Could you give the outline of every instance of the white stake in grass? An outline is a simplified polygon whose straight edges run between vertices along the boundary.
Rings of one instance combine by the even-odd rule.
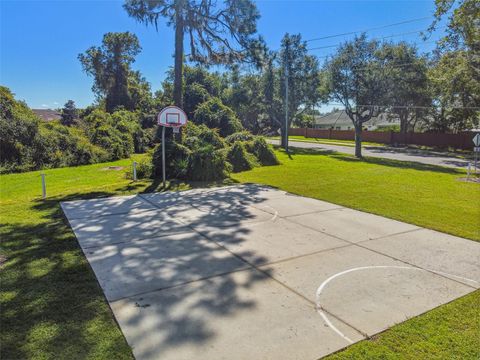
[[[46,192],[46,181],[45,174],[42,173],[41,175],[42,191],[42,198],[45,199],[47,195]]]

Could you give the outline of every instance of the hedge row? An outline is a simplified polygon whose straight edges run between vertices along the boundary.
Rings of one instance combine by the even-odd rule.
[[[196,125],[189,122],[182,134],[183,139],[181,143],[172,138],[166,140],[165,146],[166,150],[166,170],[170,178],[198,181],[209,181],[222,179],[228,176],[230,172],[244,171],[260,165],[275,165],[279,163],[271,147],[264,138],[245,133],[232,134],[225,139],[221,137],[217,129],[212,129],[204,125]],[[152,169],[154,177],[162,177],[162,155],[161,143],[154,150],[152,158]]]
[[[153,129],[143,129],[140,125],[140,117],[136,112],[120,111],[110,114],[98,109],[94,110],[71,126],[62,125],[59,121],[42,122],[24,102],[15,100],[13,95],[8,88],[0,86],[0,173],[29,171],[38,169],[81,165],[114,160],[127,157],[134,152],[143,152],[153,145]]]

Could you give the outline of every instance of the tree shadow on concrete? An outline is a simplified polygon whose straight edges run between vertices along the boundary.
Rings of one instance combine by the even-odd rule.
[[[127,339],[134,348],[137,356],[144,357],[162,356],[171,351],[176,351],[180,345],[203,344],[218,335],[212,323],[217,319],[232,316],[255,307],[255,298],[242,296],[244,291],[267,279],[268,269],[250,271],[242,283],[235,280],[237,272],[252,268],[246,258],[255,263],[266,263],[266,258],[252,250],[237,251],[233,254],[223,247],[201,235],[203,229],[220,229],[234,226],[239,231],[231,237],[250,231],[243,225],[253,222],[259,222],[272,218],[271,214],[254,209],[250,205],[264,200],[261,194],[264,188],[257,186],[182,192],[157,193],[141,195],[155,210],[143,209],[139,212],[96,217],[93,223],[89,218],[72,220],[76,234],[113,306],[117,310],[121,325],[127,330]],[[123,311],[117,307],[117,301],[123,302],[128,309]],[[134,306],[138,308],[133,314],[130,309]],[[148,298],[146,303],[139,299]]]
[[[258,262],[265,262],[261,255],[248,251],[233,254],[190,229],[183,239],[169,239],[163,235],[169,232],[149,234],[144,240],[134,241],[127,235],[134,235],[136,229],[150,227],[149,220],[158,223],[163,201],[169,205],[168,216],[173,219],[193,216],[195,228],[212,226],[222,228],[236,224],[240,235],[250,231],[241,224],[255,220],[259,215],[252,212],[250,204],[264,201],[261,187],[249,187],[246,191],[237,193],[230,191],[210,195],[192,192],[191,196],[181,196],[183,202],[159,199],[155,204],[156,209],[151,217],[145,215],[149,210],[138,212],[137,227],[124,227],[116,232],[127,234],[119,244],[110,244],[111,248],[96,258],[92,265],[106,267],[107,275],[109,264],[118,264],[109,271],[118,279],[126,278],[141,281],[146,269],[150,271],[144,281],[159,284],[156,289],[174,286],[156,306],[150,304],[128,319],[128,326],[134,326],[150,315],[162,320],[144,333],[128,337],[131,344],[153,341],[139,350],[143,356],[166,353],[181,345],[204,343],[218,335],[210,323],[212,319],[231,316],[255,307],[255,300],[240,294],[269,278],[264,274],[244,269],[249,267],[244,258],[254,258]],[[131,358],[131,353],[115,323],[101,288],[61,210],[59,202],[73,200],[106,197],[126,189],[117,189],[111,192],[76,193],[65,196],[33,201],[30,210],[40,216],[41,221],[1,225],[2,242],[9,256],[3,268],[2,290],[8,295],[2,305],[3,319],[2,328],[9,330],[2,342],[4,358],[30,358],[34,352],[60,358],[89,357]],[[93,221],[100,235],[107,232],[111,222],[121,215],[95,216]],[[138,268],[117,265],[130,259],[122,251],[126,247],[143,248],[134,259],[143,265]],[[204,277],[209,279],[197,282],[209,290],[199,293],[193,282]],[[247,277],[240,284],[235,277],[239,271],[247,271]],[[77,224],[80,230],[93,220],[78,219]],[[200,202],[203,207],[186,209],[183,205]],[[163,261],[155,261],[150,254],[164,255]],[[127,288],[132,282],[116,284]],[[178,312],[179,306],[186,310]],[[186,210],[194,213],[185,215]],[[235,215],[229,214],[234,209]]]

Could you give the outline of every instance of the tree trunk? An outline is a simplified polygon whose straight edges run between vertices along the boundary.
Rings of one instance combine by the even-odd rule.
[[[355,124],[355,156],[358,158],[362,158],[362,124]]]
[[[183,64],[184,50],[183,46],[184,36],[183,0],[177,0],[175,4],[175,16],[176,20],[175,25],[175,38],[174,81],[173,99],[175,105],[181,108],[183,107]]]

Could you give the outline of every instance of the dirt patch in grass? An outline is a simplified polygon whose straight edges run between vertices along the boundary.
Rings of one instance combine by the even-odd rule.
[[[100,170],[106,171],[110,170],[117,171],[123,170],[125,168],[122,166],[107,166],[109,167],[105,167]]]

